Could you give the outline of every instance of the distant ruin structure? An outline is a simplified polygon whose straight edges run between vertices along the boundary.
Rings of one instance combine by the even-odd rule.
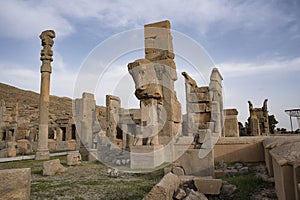
[[[248,101],[249,106],[250,118],[250,124],[251,134],[255,136],[265,136],[269,135],[270,132],[269,127],[269,119],[267,103],[268,99],[265,99],[262,107],[260,108],[253,108],[253,103],[252,105],[251,101]]]
[[[40,95],[39,112],[39,116],[40,120],[39,123],[38,144],[38,148],[36,154],[36,160],[48,160],[50,157],[48,146],[48,134],[49,112],[49,107],[50,85],[50,77],[52,70],[51,63],[53,60],[53,54],[52,47],[54,43],[55,33],[53,30],[46,30],[41,33],[40,38],[42,42],[43,49],[41,51],[41,56],[40,60],[42,61],[41,72],[41,78]]]

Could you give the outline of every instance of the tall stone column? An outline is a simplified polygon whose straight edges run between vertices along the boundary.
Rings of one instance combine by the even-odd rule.
[[[41,51],[41,56],[40,60],[42,61],[41,72],[41,84],[40,89],[39,112],[39,123],[38,144],[38,148],[36,154],[36,160],[47,160],[50,158],[48,146],[48,134],[49,112],[49,104],[50,82],[50,75],[52,71],[51,63],[53,60],[53,54],[52,47],[54,43],[53,38],[55,38],[55,32],[52,30],[46,30],[41,33],[40,38],[42,42],[43,49]]]

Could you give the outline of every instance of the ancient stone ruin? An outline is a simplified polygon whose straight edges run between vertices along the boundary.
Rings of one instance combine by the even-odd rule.
[[[48,140],[48,134],[49,112],[49,105],[50,83],[50,75],[52,71],[51,63],[53,60],[53,54],[52,47],[54,43],[53,38],[55,38],[55,32],[52,30],[48,30],[41,33],[40,38],[42,42],[43,49],[41,51],[41,58],[42,63],[41,70],[41,82],[40,93],[39,116],[39,125],[38,144],[38,148],[36,152],[36,160],[45,160],[49,159]]]
[[[252,135],[257,136],[265,136],[269,135],[269,124],[267,103],[268,99],[265,99],[262,107],[260,108],[253,108],[253,103],[252,105],[251,101],[248,101],[249,106],[250,118],[250,126]]]
[[[239,131],[238,120],[237,115],[238,117],[238,113],[237,109],[224,109],[224,115],[225,113],[224,122],[224,126],[223,130],[224,134],[223,136],[228,137],[239,137]]]
[[[136,144],[131,146],[131,166],[136,167],[155,166],[161,164],[166,160],[170,160],[170,158],[164,158],[164,152],[159,152],[159,149],[171,142],[173,138],[178,137],[180,133],[181,123],[181,105],[177,99],[175,90],[174,89],[174,83],[177,79],[176,66],[174,60],[174,56],[172,42],[172,37],[170,31],[170,21],[164,21],[146,25],[144,26],[145,46],[145,59],[140,59],[128,64],[128,70],[135,83],[135,95],[140,101],[141,120],[138,132],[136,134],[138,140]],[[154,165],[140,162],[140,153],[154,153],[153,158]]]
[[[261,108],[254,108],[249,100],[249,106],[251,135],[256,137],[239,137],[238,112],[235,108],[223,109],[222,76],[217,68],[212,69],[208,85],[198,86],[196,81],[186,72],[181,72],[185,82],[186,114],[182,115],[181,105],[177,98],[174,83],[178,80],[169,21],[162,21],[144,26],[145,57],[128,64],[127,69],[135,84],[135,95],[140,104],[138,108],[130,109],[122,107],[122,100],[117,96],[106,94],[106,106],[97,106],[94,94],[84,92],[81,98],[74,99],[73,104],[71,99],[50,96],[50,77],[52,70],[51,64],[53,53],[52,49],[55,32],[50,30],[42,32],[40,37],[42,41],[41,62],[41,90],[40,95],[27,92],[21,95],[25,100],[15,102],[10,98],[1,99],[0,110],[0,157],[14,157],[19,153],[25,154],[35,152],[37,160],[48,160],[51,152],[63,150],[78,150],[67,155],[67,166],[80,165],[81,160],[100,161],[112,167],[108,173],[111,176],[118,176],[118,166],[142,170],[154,169],[165,163],[171,164],[164,168],[165,176],[150,192],[144,199],[194,199],[207,199],[203,194],[219,195],[223,182],[219,179],[214,178],[229,173],[227,167],[221,170],[215,170],[214,162],[219,162],[219,166],[224,164],[224,160],[228,162],[260,162],[265,161],[270,176],[274,176],[277,195],[280,199],[299,199],[300,194],[299,183],[299,138],[286,139],[269,136],[269,128],[267,98]],[[52,175],[66,170],[58,159],[44,162],[44,175]],[[24,176],[23,192],[29,195],[28,184],[28,169]],[[193,187],[188,190],[181,185],[192,183]],[[248,172],[248,168],[238,168],[238,173]],[[17,99],[21,99],[17,91],[11,95]]]

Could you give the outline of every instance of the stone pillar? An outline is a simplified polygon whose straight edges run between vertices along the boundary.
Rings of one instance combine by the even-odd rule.
[[[76,129],[78,130],[78,134],[80,141],[80,147],[79,151],[83,158],[83,160],[86,160],[89,155],[89,151],[93,148],[93,134],[97,131],[93,129],[96,127],[96,103],[94,97],[94,95],[89,93],[83,93],[81,98],[76,99],[75,102],[74,112],[75,114]]]
[[[300,117],[297,117],[298,127],[299,130],[300,128]]]
[[[239,137],[239,133],[238,118],[237,120],[238,113],[237,109],[225,109],[225,114],[224,129],[224,133],[225,137]]]
[[[128,64],[128,70],[134,81],[135,85],[135,96],[140,100],[141,124],[137,127],[135,135],[144,137],[140,140],[136,140],[131,148],[131,168],[149,168],[160,165],[165,161],[172,160],[169,150],[163,151],[162,146],[167,145],[180,135],[181,127],[181,107],[180,103],[177,99],[174,87],[174,83],[177,79],[176,66],[174,59],[175,55],[173,51],[172,38],[170,30],[170,21],[162,21],[152,24],[148,24],[144,26],[145,57]]]
[[[49,104],[50,82],[50,75],[52,71],[51,63],[53,60],[53,54],[52,47],[54,43],[53,38],[55,38],[55,32],[52,30],[46,30],[41,33],[40,38],[42,42],[43,49],[41,51],[41,56],[40,60],[42,61],[41,72],[41,85],[40,89],[39,112],[39,116],[40,118],[39,123],[38,144],[38,148],[36,154],[36,160],[49,160],[48,139],[48,134],[49,112]]]
[[[121,101],[119,97],[111,95],[106,95],[106,118],[107,130],[106,128],[107,133],[106,134],[109,139],[110,139],[113,144],[116,138],[118,122],[119,122],[119,111],[121,107]]]

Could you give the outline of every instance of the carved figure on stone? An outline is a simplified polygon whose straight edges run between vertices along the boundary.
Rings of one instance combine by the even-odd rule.
[[[143,144],[148,145],[167,144],[180,131],[180,126],[176,126],[181,122],[181,108],[176,96],[174,89],[174,83],[177,79],[176,66],[174,61],[174,57],[171,32],[170,31],[170,21],[163,21],[144,26],[145,52],[145,59],[140,59],[128,64],[128,70],[135,83],[135,95],[140,100],[141,112],[141,134],[143,138]],[[138,136],[136,137],[134,143],[135,144],[139,144]]]
[[[41,51],[41,61],[43,61],[47,60],[52,62],[53,60],[52,55],[53,57],[53,53],[52,49],[51,49],[54,43],[55,33],[53,30],[46,30],[41,33],[40,37],[42,44],[43,48],[44,47]]]

